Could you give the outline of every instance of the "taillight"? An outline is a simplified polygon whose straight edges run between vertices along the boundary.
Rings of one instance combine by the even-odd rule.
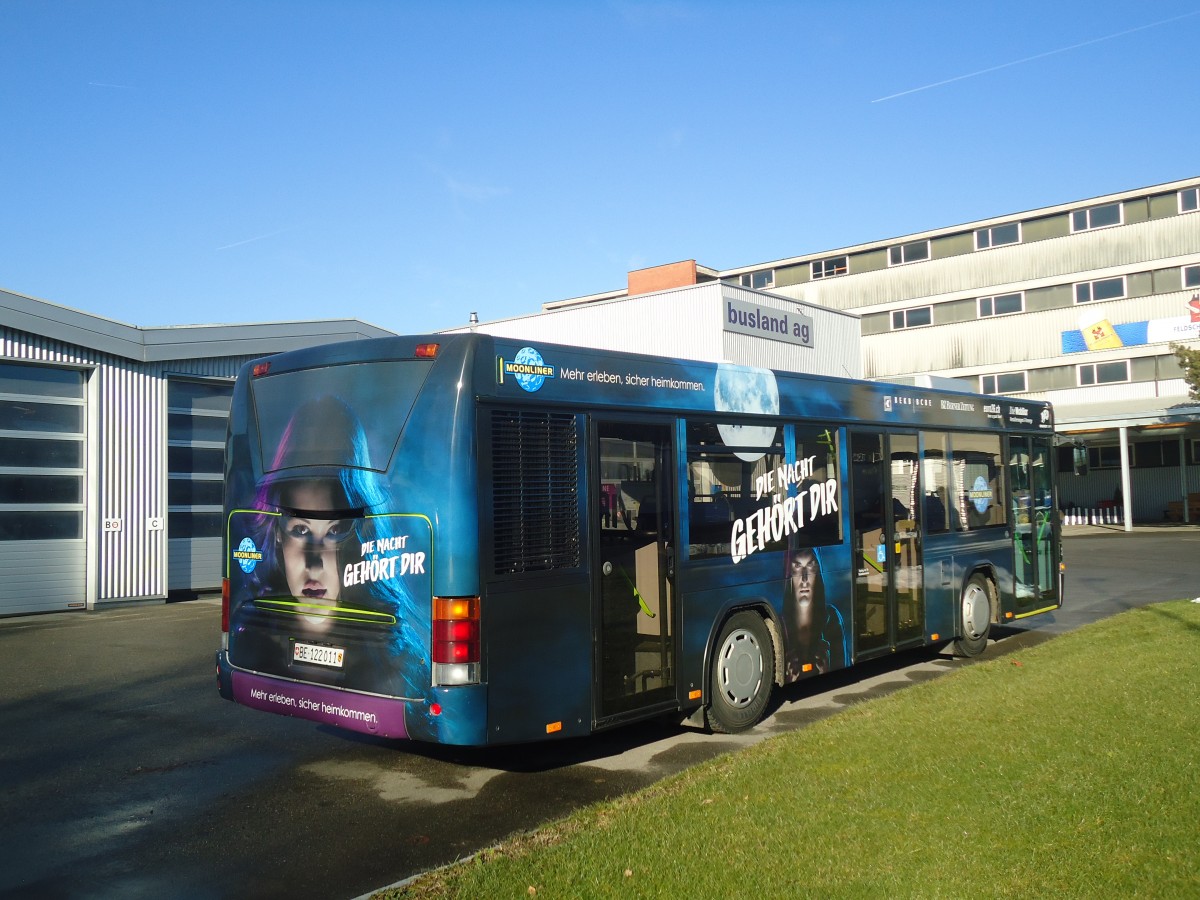
[[[230,583],[228,578],[223,578],[222,583],[221,632],[227,634],[229,630],[230,608]]]
[[[440,348],[439,343],[425,343],[416,345],[415,356],[418,358],[432,359],[436,357]]]
[[[272,364],[268,361],[255,364],[252,369],[252,377],[256,378],[266,375],[270,370]]]
[[[478,683],[480,679],[481,648],[480,639],[479,599],[475,597],[459,598],[435,597],[433,601],[432,644],[433,682],[438,685],[457,685]]]

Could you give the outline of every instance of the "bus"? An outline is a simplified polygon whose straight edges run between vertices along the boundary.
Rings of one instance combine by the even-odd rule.
[[[247,706],[381,737],[477,746],[575,737],[650,717],[666,717],[723,734],[750,729],[764,716],[775,688],[910,648],[944,645],[968,657],[984,651],[992,628],[1060,607],[1063,593],[1052,408],[1044,402],[465,334],[370,339],[286,352],[246,364],[235,382],[227,443],[222,630],[216,673],[221,696]]]

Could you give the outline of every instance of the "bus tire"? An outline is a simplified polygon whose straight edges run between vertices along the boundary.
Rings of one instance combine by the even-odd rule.
[[[975,572],[968,580],[962,591],[959,607],[958,637],[954,643],[953,648],[955,654],[964,657],[974,657],[979,655],[986,649],[995,605],[995,588],[991,580],[983,573]]]
[[[762,717],[773,689],[775,664],[773,644],[762,617],[750,610],[733,614],[725,623],[717,640],[711,673],[710,700],[707,715],[709,727],[714,732],[728,734],[738,733],[753,727]]]

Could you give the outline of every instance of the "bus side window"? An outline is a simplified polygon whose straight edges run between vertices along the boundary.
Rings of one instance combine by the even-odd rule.
[[[776,493],[765,488],[768,474],[776,472],[783,462],[782,429],[776,428],[769,447],[753,449],[726,445],[718,425],[712,422],[689,421],[687,426],[689,558],[729,556],[732,546],[732,523],[750,516],[758,509],[771,506]],[[782,549],[785,541],[771,541],[760,549],[775,550]]]
[[[949,496],[949,472],[947,464],[947,434],[942,432],[927,432],[922,432],[922,462],[921,481],[925,489],[924,500],[925,530],[927,534],[945,533],[951,529]]]
[[[999,434],[955,434],[952,443],[952,453],[955,490],[954,510],[957,515],[957,522],[964,531],[1007,524],[1008,503],[1004,496],[1002,459]]]

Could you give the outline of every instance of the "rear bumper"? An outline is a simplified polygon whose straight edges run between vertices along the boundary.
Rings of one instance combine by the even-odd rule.
[[[318,685],[307,684],[243,671],[231,667],[224,651],[217,656],[218,686],[221,696],[240,704],[264,711],[301,718],[353,731],[387,738],[404,739],[410,737],[405,722],[406,700],[356,693]]]
[[[435,688],[426,700],[412,700],[361,693],[264,675],[235,668],[229,663],[227,651],[217,652],[217,676],[219,693],[224,698],[249,707],[281,715],[292,716],[365,734],[393,739],[408,739],[468,746],[482,746],[488,743],[486,685]]]

